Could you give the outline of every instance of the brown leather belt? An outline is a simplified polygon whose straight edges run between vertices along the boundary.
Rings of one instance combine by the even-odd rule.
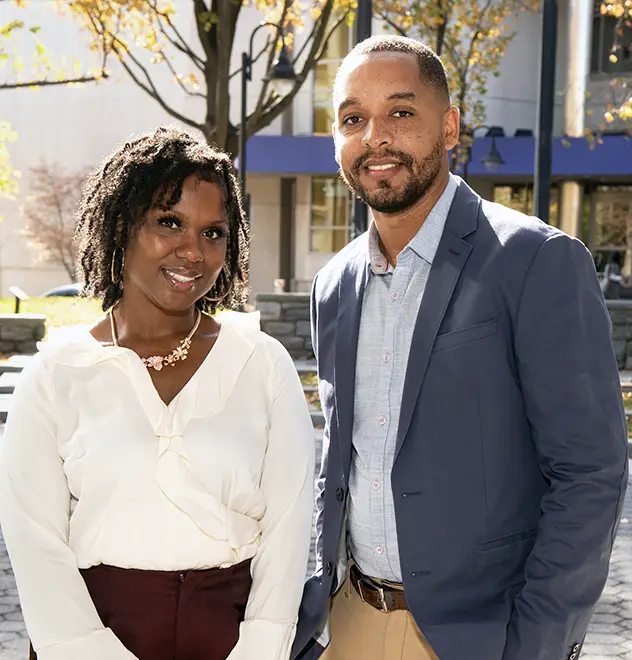
[[[386,613],[398,610],[409,610],[403,589],[389,587],[382,583],[379,583],[371,578],[362,574],[354,563],[351,565],[349,576],[351,583],[359,595],[362,601],[383,612]]]

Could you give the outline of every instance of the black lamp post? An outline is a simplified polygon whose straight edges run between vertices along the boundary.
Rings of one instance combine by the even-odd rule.
[[[536,142],[534,172],[534,214],[547,224],[549,222],[552,169],[552,139],[555,96],[555,74],[558,12],[557,0],[542,0],[542,25],[540,67],[540,78],[538,100],[538,127],[536,135]]]
[[[250,197],[246,190],[247,152],[246,144],[247,140],[247,83],[252,80],[253,52],[253,44],[256,33],[263,27],[275,27],[283,39],[283,27],[274,23],[266,22],[257,26],[253,31],[250,37],[248,51],[242,53],[241,94],[241,121],[239,137],[239,173],[247,218],[250,222]],[[283,43],[280,53],[264,80],[270,83],[279,96],[285,96],[294,86],[296,79],[296,74],[285,43]]]
[[[370,37],[372,33],[372,0],[358,0],[355,21],[355,36],[356,44]],[[353,222],[354,236],[357,237],[367,230],[368,226],[368,208],[366,204],[359,199],[355,199],[354,203],[353,218]]]
[[[463,131],[469,135],[470,139],[467,149],[465,161],[463,165],[463,179],[466,183],[468,179],[468,167],[472,157],[472,146],[475,135],[478,130],[484,129],[490,132],[491,142],[489,152],[483,157],[481,161],[487,171],[492,172],[498,171],[505,162],[497,148],[495,140],[496,137],[491,126],[484,125],[480,125],[465,131]]]

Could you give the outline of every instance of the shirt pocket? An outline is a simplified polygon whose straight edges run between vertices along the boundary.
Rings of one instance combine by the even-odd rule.
[[[467,343],[485,338],[498,333],[498,317],[488,321],[439,335],[436,337],[433,348],[433,352],[436,352],[459,346]]]

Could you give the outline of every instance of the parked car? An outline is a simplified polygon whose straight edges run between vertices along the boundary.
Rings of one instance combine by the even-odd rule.
[[[41,297],[71,297],[78,296],[82,289],[82,285],[78,283],[73,283],[71,284],[63,285],[49,290],[42,294],[41,293]]]

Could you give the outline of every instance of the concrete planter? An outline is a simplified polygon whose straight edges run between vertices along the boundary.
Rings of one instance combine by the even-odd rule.
[[[6,354],[10,353],[17,354],[31,355],[37,353],[37,342],[44,338],[46,329],[45,327],[46,317],[41,315],[27,314],[0,314],[0,353]]]

